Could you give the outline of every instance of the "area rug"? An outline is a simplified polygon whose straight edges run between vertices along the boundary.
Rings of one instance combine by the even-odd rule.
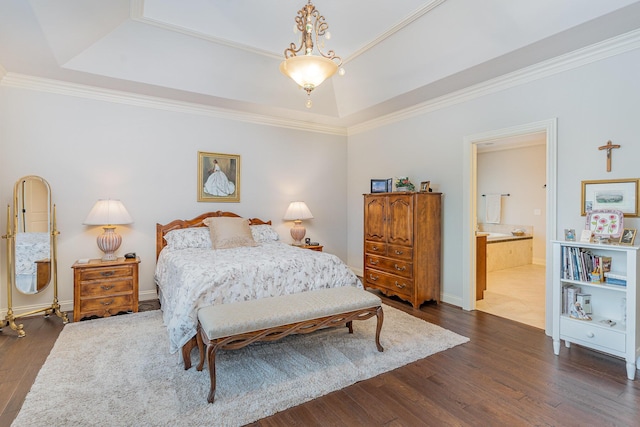
[[[255,344],[240,350],[219,352],[217,358],[217,388],[214,404],[208,404],[209,376],[207,368],[200,372],[195,370],[198,357],[196,350],[193,354],[194,367],[185,372],[178,354],[168,354],[168,338],[159,310],[73,323],[65,326],[27,396],[13,426],[41,426],[46,419],[55,425],[74,426],[116,425],[121,426],[170,426],[183,425],[234,426],[246,424],[352,384],[466,342],[467,338],[385,305],[381,342],[385,352],[378,352],[375,345],[375,318],[354,322],[354,334],[349,334],[346,328],[329,329],[306,335],[288,337],[276,342]]]

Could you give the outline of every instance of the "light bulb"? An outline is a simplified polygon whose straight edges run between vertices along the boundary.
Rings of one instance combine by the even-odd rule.
[[[342,67],[341,67],[338,72],[338,73],[340,76],[344,76],[346,72],[346,70]]]
[[[331,36],[331,33],[327,31],[325,34],[325,38],[326,40],[330,40]]]
[[[310,109],[311,108],[313,104],[311,98],[309,97],[306,102],[305,104],[306,108]]]

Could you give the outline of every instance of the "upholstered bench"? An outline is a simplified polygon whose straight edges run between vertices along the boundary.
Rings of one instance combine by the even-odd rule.
[[[375,315],[377,319],[375,341],[378,351],[383,352],[379,339],[383,321],[383,314],[380,298],[364,290],[353,287],[336,287],[338,288],[321,289],[286,295],[219,305],[214,305],[200,308],[198,312],[198,330],[196,338],[201,360],[196,370],[202,371],[205,359],[204,354],[205,343],[211,383],[208,402],[213,403],[216,386],[215,357],[218,349],[231,350],[240,349],[254,342],[263,341],[274,341],[292,334],[310,333],[321,328],[343,326],[348,327],[349,333],[353,333],[352,320],[366,320]]]

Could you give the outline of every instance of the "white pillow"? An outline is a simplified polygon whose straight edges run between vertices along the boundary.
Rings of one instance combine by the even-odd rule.
[[[195,227],[193,228],[189,228],[173,230],[167,233],[164,238],[167,243],[167,247],[171,249],[203,248],[211,248],[212,246],[209,229],[206,227]]]
[[[224,249],[247,246],[258,246],[253,237],[249,225],[249,220],[237,217],[212,217],[202,221],[209,226],[211,242],[214,249]]]
[[[256,242],[262,243],[270,241],[275,241],[279,240],[279,236],[277,232],[269,225],[251,225],[250,227],[251,233],[253,237]]]

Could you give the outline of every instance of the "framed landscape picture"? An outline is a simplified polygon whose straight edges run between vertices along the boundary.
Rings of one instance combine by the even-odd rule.
[[[581,214],[583,217],[593,210],[612,209],[618,210],[628,217],[634,217],[638,216],[638,178],[632,179],[623,179],[582,181]]]
[[[198,184],[197,193],[199,202],[240,202],[240,155],[205,152],[198,152],[198,167],[197,178]]]

